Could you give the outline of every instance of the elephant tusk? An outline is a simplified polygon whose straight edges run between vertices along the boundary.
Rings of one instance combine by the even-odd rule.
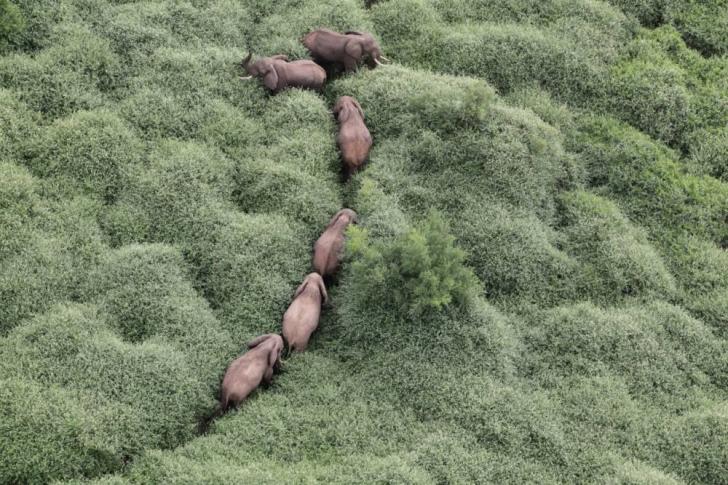
[[[382,63],[377,59],[375,57],[374,61],[377,65],[381,66],[385,66],[386,65]]]
[[[388,62],[391,62],[390,59],[389,59],[382,55],[380,55],[380,58]]]
[[[243,80],[249,80],[253,78],[253,76],[247,76],[245,77],[241,77],[238,79]]]

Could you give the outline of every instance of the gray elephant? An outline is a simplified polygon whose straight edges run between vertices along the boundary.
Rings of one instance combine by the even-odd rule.
[[[336,140],[341,152],[344,169],[344,173],[347,178],[358,171],[368,158],[372,143],[372,137],[364,121],[364,113],[357,100],[349,96],[342,96],[337,101],[333,111],[339,123],[339,129]]]
[[[343,252],[345,241],[345,231],[349,224],[356,223],[357,215],[352,209],[342,209],[335,214],[326,228],[324,232],[316,242],[314,246],[313,267],[321,276],[326,277],[333,276],[336,272],[340,263]]]
[[[326,80],[326,71],[314,62],[310,60],[289,61],[287,56],[283,55],[260,58],[251,64],[252,52],[241,62],[241,66],[250,75],[239,79],[246,80],[254,78],[262,78],[264,85],[275,93],[290,87],[296,87],[317,90],[322,88]]]
[[[328,296],[322,277],[317,273],[310,273],[295,292],[293,301],[283,316],[282,329],[284,339],[288,346],[289,352],[297,351],[302,352],[306,350],[310,337],[318,327],[321,307],[327,300]]]
[[[308,34],[301,40],[303,44],[310,52],[313,58],[318,62],[343,65],[347,72],[355,71],[360,62],[364,61],[372,68],[382,64],[382,60],[389,60],[382,55],[381,47],[371,34],[364,32],[349,31],[342,34],[326,29],[318,29]]]
[[[258,387],[263,383],[267,384],[271,382],[275,368],[279,367],[283,344],[282,336],[275,334],[267,334],[260,336],[248,343],[249,351],[232,362],[225,373],[222,383],[220,412],[224,412],[230,406],[237,406],[243,401]]]

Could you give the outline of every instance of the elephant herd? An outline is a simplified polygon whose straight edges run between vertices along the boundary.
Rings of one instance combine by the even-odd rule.
[[[305,351],[312,335],[318,326],[322,305],[326,303],[328,296],[324,279],[332,276],[338,271],[345,244],[345,231],[350,224],[356,223],[357,213],[345,207],[336,213],[314,245],[312,264],[314,271],[306,276],[293,295],[293,300],[282,318],[282,334],[264,334],[248,343],[248,351],[229,365],[222,381],[220,412],[238,405],[262,384],[269,384],[275,372],[279,369],[283,350],[286,345],[289,353]],[[354,72],[362,61],[373,68],[387,60],[371,34],[351,31],[342,34],[326,29],[318,29],[306,35],[302,40],[316,62],[308,60],[289,61],[284,54],[259,59],[251,64],[252,52],[243,60],[241,66],[250,75],[244,79],[261,78],[266,87],[274,93],[290,87],[320,90],[326,79],[326,72],[321,65]],[[372,143],[372,137],[364,122],[364,113],[358,101],[351,96],[343,96],[338,99],[332,112],[338,121],[339,128],[336,140],[340,150],[344,174],[347,178],[359,170],[367,160]]]

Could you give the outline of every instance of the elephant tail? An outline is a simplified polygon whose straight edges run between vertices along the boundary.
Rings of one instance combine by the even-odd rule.
[[[206,434],[210,426],[215,419],[223,415],[226,408],[226,405],[220,404],[212,413],[202,418],[198,424],[198,435]]]

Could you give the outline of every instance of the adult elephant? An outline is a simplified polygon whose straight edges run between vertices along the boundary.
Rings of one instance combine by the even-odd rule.
[[[360,62],[364,61],[372,68],[382,64],[382,60],[388,60],[383,54],[378,43],[370,33],[352,31],[348,31],[343,34],[326,29],[318,29],[306,35],[302,40],[303,45],[309,50],[313,58],[318,62],[340,64],[349,72],[356,70]]]
[[[251,63],[252,52],[240,63],[249,75],[240,79],[245,80],[255,78],[262,78],[265,86],[273,92],[278,92],[289,87],[297,87],[309,89],[320,90],[326,80],[326,72],[315,62],[308,60],[289,61],[287,55],[279,55],[261,58]]]

